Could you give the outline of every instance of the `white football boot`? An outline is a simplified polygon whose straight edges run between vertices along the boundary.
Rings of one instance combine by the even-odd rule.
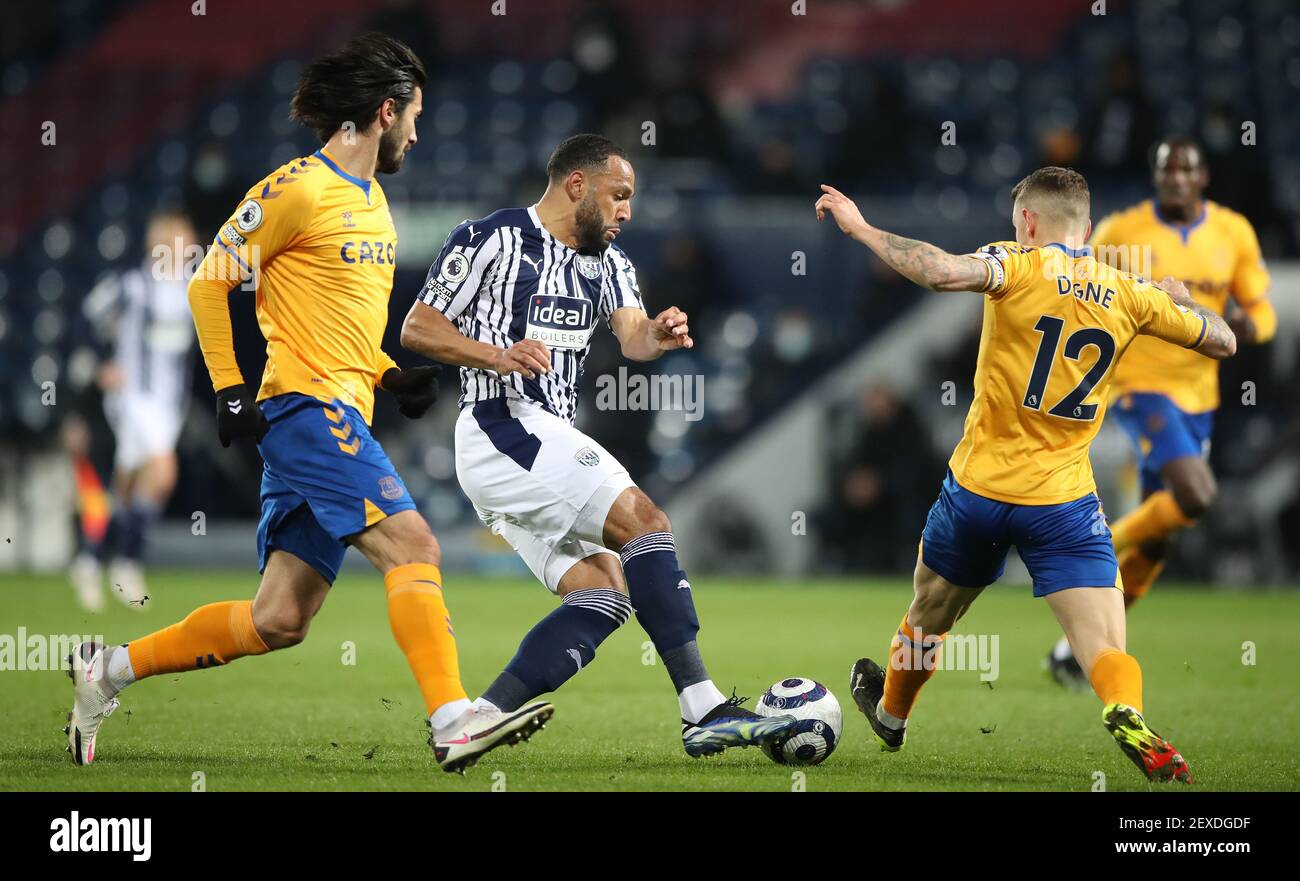
[[[108,582],[112,593],[120,602],[137,611],[143,611],[149,599],[143,569],[138,561],[123,559],[116,559],[109,565]]]
[[[74,589],[79,603],[86,612],[97,613],[103,611],[104,603],[102,576],[102,567],[92,554],[81,553],[74,558],[69,571],[69,578]]]
[[[553,705],[545,701],[534,703],[511,712],[506,712],[494,707],[471,707],[445,729],[431,734],[429,740],[437,762],[444,771],[462,773],[486,753],[503,744],[513,745],[529,739],[537,731],[541,730],[554,713]]]
[[[68,751],[77,765],[88,765],[94,761],[97,732],[104,719],[120,705],[117,697],[106,690],[106,646],[93,642],[82,642],[68,657],[69,668],[68,673],[74,688],[74,701],[64,733],[68,735]]]

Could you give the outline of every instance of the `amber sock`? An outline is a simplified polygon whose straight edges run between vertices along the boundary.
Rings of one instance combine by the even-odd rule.
[[[1185,515],[1170,492],[1162,489],[1150,495],[1133,511],[1121,518],[1112,527],[1112,540],[1117,553],[1121,553],[1129,547],[1164,540],[1179,530],[1192,525],[1195,521]]]
[[[1142,713],[1142,677],[1140,667],[1135,658],[1115,648],[1101,652],[1094,661],[1088,676],[1095,692],[1105,705],[1116,703],[1125,704]]]
[[[405,655],[424,698],[427,710],[431,716],[440,708],[455,701],[465,701],[468,708],[467,695],[460,681],[457,647],[448,611],[443,598],[440,570],[435,564],[414,563],[396,567],[388,572],[384,577],[390,626],[396,641]]]
[[[132,671],[136,680],[155,675],[221,666],[243,656],[260,654],[270,651],[254,627],[252,616],[252,600],[215,602],[194,610],[185,619],[156,632],[132,641],[127,646]]]
[[[922,687],[932,676],[939,662],[939,654],[945,634],[929,634],[911,626],[906,614],[890,644],[890,658],[886,673],[883,701],[883,710],[897,720],[906,721]]]
[[[1165,564],[1163,560],[1155,560],[1143,553],[1140,547],[1133,546],[1128,548],[1119,555],[1119,565],[1126,609],[1130,607],[1145,595],[1163,570]]]

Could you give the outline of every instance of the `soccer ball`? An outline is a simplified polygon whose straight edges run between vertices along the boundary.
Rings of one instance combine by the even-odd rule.
[[[807,678],[787,678],[774,684],[760,698],[755,711],[765,717],[788,715],[796,717],[799,721],[792,734],[781,739],[763,744],[762,751],[777,764],[794,765],[813,765],[821,763],[834,751],[843,728],[841,708],[835,696],[822,684]]]

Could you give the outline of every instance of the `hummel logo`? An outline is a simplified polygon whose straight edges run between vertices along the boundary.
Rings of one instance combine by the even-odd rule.
[[[534,271],[534,272],[540,275],[540,266],[535,260],[526,255],[521,253],[520,257],[531,265]]]
[[[242,410],[242,401],[230,401],[228,405],[229,412],[238,415]]]
[[[677,588],[679,590],[690,590],[691,586],[685,578],[679,581]]]
[[[471,245],[475,236],[483,234],[480,232],[475,232],[473,224],[468,228],[469,234],[469,240]]]

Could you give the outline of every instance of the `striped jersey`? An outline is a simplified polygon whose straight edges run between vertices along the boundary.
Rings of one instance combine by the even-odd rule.
[[[549,346],[552,372],[528,379],[517,373],[502,378],[495,371],[462,367],[460,407],[501,396],[531,399],[553,414],[572,423],[576,415],[578,385],[597,319],[608,320],[618,308],[643,308],[634,267],[618,246],[612,243],[601,255],[585,255],[557,240],[542,225],[534,208],[502,209],[482,219],[464,221],[452,231],[431,268],[418,299],[442,312],[466,336],[504,349],[527,338]]]
[[[133,397],[146,397],[158,402],[167,410],[181,410],[188,399],[191,359],[195,336],[188,300],[185,281],[155,278],[149,266],[109,275],[88,294],[83,309],[98,337],[112,347],[112,358],[122,372],[123,381],[122,394]]]

